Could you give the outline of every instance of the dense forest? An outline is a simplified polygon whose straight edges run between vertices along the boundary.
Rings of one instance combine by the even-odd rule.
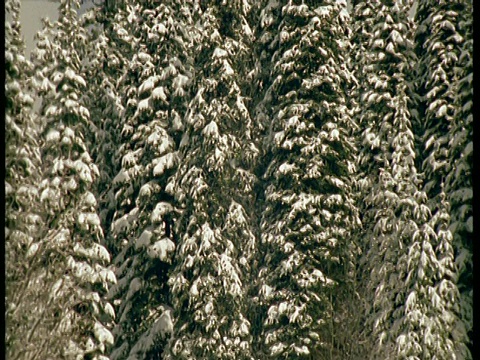
[[[30,60],[26,56],[19,18],[20,0],[5,0],[5,161],[6,355],[8,359],[182,360],[346,359],[471,360],[473,343],[472,80],[473,63],[472,0],[417,0],[414,17],[409,16],[414,0],[141,0],[104,1],[79,16],[80,0],[60,0],[58,21],[43,20]]]

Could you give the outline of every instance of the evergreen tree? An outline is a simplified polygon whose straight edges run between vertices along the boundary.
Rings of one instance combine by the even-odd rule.
[[[351,0],[352,24],[345,0],[205,0],[106,0],[77,18],[81,0],[60,0],[58,22],[44,21],[31,62],[25,59],[19,24],[20,0],[6,0],[5,97],[6,162],[5,166],[6,334],[8,358],[128,359],[472,359],[473,331],[473,218],[472,201],[473,5],[471,0]],[[418,5],[414,23],[407,16],[414,4]]]
[[[51,356],[64,357],[76,357],[87,354],[98,359],[107,358],[102,355],[113,342],[113,337],[108,328],[112,326],[114,312],[111,304],[105,301],[105,295],[111,284],[116,282],[114,273],[107,267],[110,261],[110,255],[104,246],[103,233],[97,211],[97,200],[92,192],[94,179],[99,175],[97,166],[92,161],[85,140],[90,129],[90,113],[83,104],[82,93],[86,86],[85,80],[80,72],[81,62],[79,54],[86,45],[85,30],[79,26],[76,12],[80,4],[73,0],[64,0],[59,7],[59,21],[54,24],[45,23],[45,30],[40,33],[38,47],[34,52],[35,76],[34,81],[41,96],[42,141],[43,179],[39,186],[41,193],[40,198],[45,214],[45,223],[49,233],[34,244],[41,257],[45,271],[44,278],[50,293],[49,299],[39,304],[43,317],[37,331],[41,334],[48,334],[56,343],[49,350]]]
[[[351,296],[355,246],[351,239],[352,232],[359,222],[357,211],[352,199],[351,177],[354,172],[354,148],[351,130],[354,126],[346,101],[347,93],[354,79],[346,67],[349,46],[349,18],[345,2],[326,1],[317,7],[303,3],[297,5],[292,1],[282,1],[277,7],[274,2],[264,2],[262,21],[265,25],[264,42],[267,49],[275,49],[269,65],[271,84],[265,94],[264,109],[272,108],[271,113],[262,115],[270,118],[267,147],[268,167],[264,175],[266,184],[265,203],[261,224],[262,235],[260,251],[265,261],[259,264],[258,300],[262,313],[260,317],[263,327],[256,354],[263,358],[297,359],[302,358],[338,358],[349,355],[336,323],[349,320],[342,303]]]
[[[468,18],[472,18],[473,10],[469,1],[420,1],[416,15],[418,26],[416,34],[416,50],[419,62],[416,91],[419,112],[417,124],[420,141],[420,158],[425,178],[424,191],[429,195],[430,201],[428,205],[433,212],[439,208],[438,204],[446,201],[451,204],[452,216],[450,230],[453,234],[453,243],[456,254],[455,260],[458,271],[452,280],[458,282],[464,294],[460,311],[463,318],[463,324],[470,332],[472,325],[471,308],[472,284],[471,272],[473,267],[471,262],[472,250],[471,244],[473,219],[471,216],[472,192],[470,167],[472,146],[471,109],[471,82],[468,77],[471,72],[468,64],[472,53],[468,38],[471,31]],[[456,335],[455,341],[460,358],[470,358],[469,352],[465,347],[466,340],[462,331]],[[461,80],[465,75],[467,79],[465,87],[465,80]],[[448,195],[446,200],[442,199],[446,196],[444,190]]]
[[[400,2],[379,1],[357,4],[355,10],[358,21],[362,21],[363,15],[373,19],[371,33],[365,38],[366,46],[357,56],[361,61],[358,69],[364,69],[360,83],[363,87],[358,104],[364,104],[359,116],[362,145],[359,162],[364,203],[362,210],[364,230],[363,243],[364,259],[362,263],[365,300],[367,306],[365,339],[373,338],[373,343],[367,346],[367,352],[374,358],[402,359],[406,357],[450,359],[455,357],[454,343],[458,340],[456,311],[458,291],[453,281],[453,251],[449,229],[448,202],[443,199],[434,210],[425,205],[429,197],[421,189],[421,181],[415,166],[415,144],[412,129],[409,99],[411,66],[414,62],[412,28],[407,19],[405,3]]]
[[[5,287],[6,354],[7,358],[31,358],[35,356],[45,357],[49,349],[49,338],[37,334],[38,324],[43,319],[38,304],[48,302],[49,291],[44,286],[42,262],[37,255],[36,242],[44,231],[42,213],[39,204],[38,184],[40,179],[41,163],[38,140],[39,123],[33,112],[34,101],[28,80],[32,73],[32,64],[24,57],[25,45],[21,36],[21,29],[19,21],[20,0],[8,0],[5,4],[5,9],[8,16],[5,22],[5,171]]]
[[[170,303],[167,276],[175,248],[175,235],[173,228],[177,216],[169,179],[176,170],[178,161],[177,147],[183,125],[182,121],[188,101],[192,62],[190,58],[190,29],[192,21],[188,4],[171,1],[159,5],[145,1],[126,4],[126,21],[134,24],[124,36],[134,38],[133,48],[136,52],[121,78],[118,87],[124,91],[121,139],[122,143],[118,150],[121,166],[113,181],[112,189],[115,193],[116,207],[111,232],[118,254],[114,260],[117,270],[118,284],[111,289],[109,296],[117,302],[118,322],[114,332],[116,340],[111,359],[138,358],[159,358],[173,328],[173,315]],[[117,23],[112,23],[113,28],[118,27]]]
[[[449,165],[448,172],[445,178],[445,191],[451,206],[451,230],[453,234],[453,240],[456,253],[455,261],[458,271],[458,286],[461,293],[461,315],[469,337],[468,345],[471,352],[473,344],[473,215],[473,184],[472,180],[473,148],[473,42],[472,32],[473,10],[471,1],[464,1],[458,11],[460,16],[458,26],[463,40],[455,71],[457,82],[455,98],[455,112],[448,136],[449,142]]]
[[[459,27],[460,11],[463,7],[462,1],[435,1],[425,0],[419,2],[416,14],[416,19],[418,26],[415,36],[415,49],[419,62],[417,72],[417,81],[415,91],[417,98],[418,117],[415,132],[419,134],[420,154],[419,161],[425,177],[425,185],[424,189],[429,197],[431,208],[437,201],[437,197],[441,192],[442,183],[451,166],[451,159],[449,155],[449,132],[457,112],[458,102],[455,101],[458,90],[458,84],[455,68],[462,51],[462,45],[465,39]]]
[[[251,66],[251,45],[249,38],[251,31],[247,18],[250,6],[247,1],[206,1],[195,7],[194,16],[199,36],[195,38],[194,89],[195,95],[190,103],[185,119],[185,131],[180,144],[180,166],[174,182],[175,197],[181,208],[181,214],[175,227],[177,244],[173,270],[169,280],[175,317],[174,331],[166,353],[166,359],[252,359],[251,337],[247,294],[253,255],[256,246],[252,220],[253,198],[252,194],[255,178],[251,171],[258,151],[252,141],[253,125],[244,88],[250,86],[244,81]]]
[[[368,254],[371,250],[375,212],[367,210],[373,205],[366,200],[372,188],[378,180],[378,169],[383,165],[382,160],[383,152],[380,147],[379,136],[373,141],[377,129],[373,130],[381,114],[377,115],[377,104],[373,101],[365,107],[365,94],[375,94],[379,96],[384,87],[375,84],[382,84],[385,78],[376,65],[378,56],[370,47],[375,41],[375,29],[377,18],[377,13],[381,5],[380,0],[372,1],[354,1],[352,7],[353,51],[350,66],[356,77],[358,82],[352,94],[352,106],[359,128],[355,130],[355,138],[358,148],[358,170],[354,187],[357,191],[357,202],[363,224],[355,234],[360,240],[361,253],[358,260],[356,285],[361,303],[357,316],[359,327],[352,328],[351,336],[353,341],[358,343],[356,358],[368,358],[373,346],[370,326],[365,327],[365,323],[368,322],[368,310],[372,304],[373,294],[370,288],[369,280],[371,267],[368,263]],[[378,106],[379,110],[383,106]]]
[[[102,7],[93,7],[80,18],[81,26],[85,29],[90,29],[87,34],[90,45],[87,49],[82,62],[82,70],[87,84],[83,97],[86,107],[90,110],[92,131],[86,141],[91,152],[91,157],[99,169],[100,174],[95,183],[95,193],[98,199],[99,209],[99,214],[108,250],[115,251],[115,247],[111,243],[110,229],[115,207],[115,201],[113,191],[112,181],[119,171],[120,160],[117,155],[117,150],[120,145],[120,134],[122,127],[122,116],[124,108],[116,80],[121,77],[126,67],[126,55],[132,51],[127,40],[116,38],[113,30],[101,25],[107,16]],[[122,16],[123,12],[116,16]]]

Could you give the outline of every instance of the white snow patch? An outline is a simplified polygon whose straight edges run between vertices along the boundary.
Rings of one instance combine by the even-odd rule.
[[[156,84],[159,80],[161,78],[157,75],[153,75],[155,76],[151,76],[146,80],[142,83],[138,90],[139,94],[141,94],[145,92],[150,91],[154,88]]]
[[[168,153],[160,158],[157,164],[153,170],[153,175],[155,176],[159,176],[163,174],[166,169],[170,169],[174,167],[177,163],[178,158],[177,153]]]
[[[152,246],[149,247],[147,252],[150,257],[153,258],[158,258],[162,261],[167,262],[168,258],[168,255],[175,250],[175,245],[172,240],[168,239],[169,238],[165,238],[155,242]]]
[[[123,169],[115,176],[115,177],[113,180],[113,185],[115,185],[125,183],[130,181],[130,177],[127,171]]]
[[[38,250],[40,246],[41,245],[37,242],[38,243],[33,243],[29,248],[26,255],[27,259],[28,259],[34,256]]]
[[[138,104],[138,110],[139,112],[143,112],[147,111],[150,107],[149,102],[149,98],[148,98],[141,100]]]
[[[103,344],[106,343],[110,345],[114,345],[114,340],[113,336],[109,330],[104,327],[101,323],[97,322],[96,322],[94,326],[94,334],[98,341]]]
[[[227,51],[218,47],[214,50],[214,52],[212,56],[215,59],[219,58],[217,59],[223,58],[228,56],[228,55]]]
[[[130,229],[130,224],[127,218],[128,218],[128,214],[123,216],[120,219],[116,220],[113,224],[113,232],[117,234],[124,231],[128,231],[129,227]]]
[[[151,221],[154,222],[160,222],[163,220],[163,216],[173,211],[173,208],[171,204],[166,202],[161,202],[156,205],[156,206],[151,215]]]
[[[104,306],[104,311],[111,319],[115,319],[115,312],[113,306],[108,302],[106,302]]]
[[[219,136],[218,127],[215,121],[213,120],[207,125],[206,125],[202,132],[204,136],[209,137],[217,137]]]
[[[182,88],[189,83],[189,79],[187,76],[180,74],[174,79],[173,84],[173,86],[175,89]]]
[[[160,86],[160,87],[155,88],[152,93],[152,98],[156,100],[160,100],[159,99],[165,102],[167,101],[167,96],[166,96],[164,87]]]
[[[54,129],[53,129],[49,131],[46,136],[46,142],[58,142],[60,139],[60,132]],[[49,109],[50,111],[50,108]]]
[[[153,234],[150,230],[144,230],[141,235],[137,240],[135,245],[135,249],[137,250],[141,248],[146,247],[149,245],[150,245],[150,241]]]
[[[110,262],[110,255],[107,249],[101,245],[99,244],[93,244],[92,247],[88,248],[84,248],[80,243],[76,243],[74,247],[74,252],[78,254],[82,255],[88,258],[93,259],[101,260],[106,262]]]

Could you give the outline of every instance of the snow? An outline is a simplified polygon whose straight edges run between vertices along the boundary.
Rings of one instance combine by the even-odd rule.
[[[112,305],[108,302],[107,301],[104,305],[104,311],[111,319],[115,319],[115,311]]]
[[[103,268],[102,270],[101,268],[99,275],[101,279],[104,283],[116,284],[117,282],[116,276],[115,275],[113,271],[109,269]]]
[[[27,251],[26,256],[27,260],[28,259],[34,256],[37,252],[40,246],[40,243],[36,242],[38,243],[35,243],[31,244]]]
[[[218,127],[215,121],[213,119],[209,124],[205,126],[202,132],[203,135],[207,137],[213,137],[217,138],[219,136]]]
[[[210,300],[205,306],[205,312],[207,315],[212,313],[212,312],[214,308],[213,304]]]
[[[155,176],[159,176],[163,175],[164,171],[168,169],[170,169],[177,165],[178,161],[178,154],[175,152],[171,153],[168,153],[160,158],[157,163],[153,170],[153,175]]]
[[[111,262],[110,261],[110,255],[107,249],[101,245],[94,243],[91,247],[87,248],[83,247],[80,243],[76,243],[74,247],[74,252],[80,255],[82,255],[90,259],[94,259],[103,261],[107,263]]]
[[[157,75],[153,75],[155,76],[151,76],[141,84],[138,90],[138,91],[140,95],[144,93],[145,92],[149,92],[154,88],[156,84],[160,79],[161,78]]]
[[[164,87],[160,86],[160,87],[155,88],[152,93],[152,98],[156,100],[160,100],[159,99],[165,102],[167,102],[167,96],[166,96]]]
[[[339,140],[339,135],[340,135],[338,130],[337,129],[333,129],[330,133],[329,136],[329,140],[332,141]]]
[[[114,345],[114,340],[113,336],[109,330],[105,328],[102,324],[97,321],[94,326],[94,334],[97,340],[101,343],[106,343],[110,345]]]
[[[62,72],[60,72],[56,71],[53,75],[52,77],[52,81],[54,84],[58,84],[63,79],[64,75]]]
[[[116,185],[129,182],[130,181],[130,177],[127,171],[123,169],[115,176],[115,177],[113,180],[113,185]]]
[[[126,214],[119,219],[114,222],[113,225],[113,232],[117,234],[118,234],[124,231],[128,231],[130,227],[130,224],[128,220],[128,214]]]
[[[91,266],[84,262],[76,262],[73,257],[69,256],[67,262],[67,264],[72,271],[73,275],[80,280],[90,283],[95,283],[98,279],[97,275],[94,270]]]
[[[140,61],[144,64],[153,60],[151,56],[148,54],[144,52],[139,52],[137,56]]]
[[[80,106],[78,111],[79,115],[85,119],[90,119],[90,113],[88,109],[82,106]]]
[[[169,259],[169,254],[173,252],[175,249],[175,245],[172,240],[168,239],[169,238],[165,238],[155,242],[152,246],[149,247],[147,252],[150,257],[153,258],[158,258],[162,261],[167,262]]]
[[[286,347],[286,346],[284,343],[280,342],[272,346],[272,347],[270,351],[270,355],[272,356],[276,356],[281,354],[282,352]]]
[[[445,104],[443,104],[438,110],[436,113],[436,117],[439,118],[444,117],[446,115],[447,111],[447,105]]]
[[[329,5],[325,6],[321,6],[315,9],[314,12],[321,18],[328,18],[333,9],[333,7]]]
[[[166,26],[162,23],[159,23],[154,26],[152,30],[153,30],[163,35],[166,34],[167,30]]]
[[[180,74],[173,80],[173,84],[172,84],[175,89],[183,88],[184,86],[188,84],[189,80],[189,79],[187,76]]]
[[[158,222],[162,222],[163,220],[164,215],[165,215],[173,211],[173,208],[171,204],[166,202],[161,202],[156,205],[156,206],[152,213],[150,218],[153,223]]]
[[[214,50],[214,51],[212,58],[216,59],[220,59],[228,56],[228,52],[218,47]]]
[[[224,60],[223,62],[224,74],[230,76],[234,74],[234,72],[228,60]]]
[[[148,110],[150,108],[149,101],[150,98],[147,98],[140,101],[139,100],[138,107],[138,111],[140,112],[144,112]]]
[[[140,189],[139,193],[139,197],[143,198],[148,197],[149,197],[155,192],[157,187],[159,187],[159,185],[152,182],[151,182],[144,184]]]
[[[153,234],[150,230],[144,230],[141,235],[137,240],[135,245],[135,249],[137,250],[141,248],[146,247],[149,245],[150,245],[150,241]]]
[[[60,132],[54,129],[52,129],[47,133],[46,138],[47,143],[50,142],[55,142],[55,143],[59,141],[60,139]]]
[[[76,190],[78,186],[78,185],[74,178],[72,177],[66,182],[64,182],[62,187],[67,190],[72,191]]]
[[[80,76],[76,74],[75,73],[71,68],[68,68],[65,72],[65,77],[70,80],[84,87],[86,87],[86,83],[84,79]]]
[[[392,42],[389,42],[386,47],[385,50],[387,52],[393,54],[395,54],[395,48]]]

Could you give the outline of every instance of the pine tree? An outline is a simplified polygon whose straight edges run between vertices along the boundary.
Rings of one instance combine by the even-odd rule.
[[[32,358],[36,355],[43,357],[48,353],[48,338],[40,337],[36,331],[37,325],[42,319],[37,303],[48,301],[48,290],[43,285],[43,265],[37,254],[36,243],[40,234],[44,232],[42,214],[39,204],[38,184],[40,179],[41,163],[38,140],[39,123],[33,112],[34,101],[28,80],[32,73],[32,63],[25,58],[25,45],[21,36],[21,29],[19,21],[20,0],[9,0],[4,4],[8,16],[5,22],[5,171],[5,287],[6,354],[7,358]]]
[[[266,25],[263,40],[267,49],[275,49],[269,65],[271,84],[265,92],[264,109],[272,108],[271,113],[261,114],[270,120],[267,144],[268,165],[264,177],[266,183],[265,202],[261,225],[262,234],[260,251],[265,261],[259,264],[258,301],[261,310],[262,330],[255,353],[263,358],[337,358],[348,355],[336,322],[349,320],[341,303],[351,295],[355,245],[351,240],[352,232],[359,222],[357,211],[352,199],[351,178],[354,171],[354,147],[350,132],[354,126],[346,100],[348,90],[354,80],[346,67],[349,45],[349,17],[344,2],[327,1],[317,7],[305,4],[295,5],[293,1],[283,1],[277,6],[272,2],[264,2],[262,22]]]
[[[118,150],[121,166],[113,181],[113,188],[117,204],[111,231],[118,254],[115,259],[118,281],[109,294],[118,304],[117,308],[118,322],[114,332],[117,339],[112,354],[112,359],[127,358],[160,358],[173,327],[173,315],[170,303],[167,276],[175,249],[174,224],[177,216],[169,182],[171,175],[175,173],[179,159],[177,148],[183,126],[182,121],[188,102],[192,70],[190,29],[192,21],[189,8],[179,2],[169,1],[159,5],[145,2],[126,3],[127,21],[135,24],[125,36],[133,38],[135,52],[117,87],[124,90],[124,111],[121,117],[122,125],[122,143]],[[113,29],[118,25],[114,21]]]
[[[252,189],[256,178],[251,172],[258,151],[252,141],[253,123],[248,110],[248,100],[245,95],[246,75],[250,68],[251,45],[248,39],[251,32],[247,19],[249,8],[247,1],[206,1],[195,8],[194,16],[199,36],[195,38],[194,97],[190,103],[185,119],[185,131],[180,144],[181,163],[174,182],[175,196],[181,209],[181,215],[176,224],[177,246],[173,269],[169,281],[172,293],[175,321],[173,335],[166,352],[165,359],[252,359],[250,324],[248,317],[247,287],[250,280],[251,265],[256,244],[251,216],[253,205]]]
[[[113,336],[109,330],[114,316],[112,305],[105,300],[105,295],[111,284],[116,282],[114,273],[107,267],[110,261],[110,255],[104,246],[103,233],[97,211],[97,200],[92,191],[94,182],[99,173],[89,154],[85,139],[90,129],[90,113],[83,104],[82,93],[86,86],[85,80],[80,72],[82,47],[86,46],[85,30],[79,26],[76,12],[79,6],[78,1],[61,1],[59,8],[59,21],[52,25],[45,22],[45,28],[39,37],[38,48],[34,50],[35,83],[42,100],[40,115],[42,119],[42,141],[43,179],[39,186],[41,193],[40,198],[45,214],[45,222],[48,233],[35,244],[45,270],[44,278],[51,296],[39,305],[43,317],[37,330],[40,337],[47,333],[55,342],[48,354],[60,357],[75,357],[85,355],[99,359],[106,359],[102,354],[113,344]]]

